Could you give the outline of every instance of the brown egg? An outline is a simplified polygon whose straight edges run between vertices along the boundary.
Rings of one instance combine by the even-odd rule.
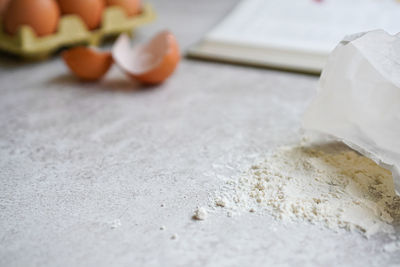
[[[7,6],[10,1],[11,0],[0,0],[0,16],[2,16]]]
[[[106,0],[107,7],[108,6],[119,6],[123,8],[128,16],[132,16],[140,13],[141,7],[141,1],[139,0]]]
[[[4,15],[4,28],[7,33],[11,34],[15,34],[22,25],[27,25],[31,26],[38,36],[43,36],[51,34],[55,32],[57,28],[60,15],[59,8],[55,0],[12,0],[7,6]]]
[[[64,61],[71,71],[78,77],[83,80],[89,81],[93,81],[97,80],[101,78],[106,74],[113,63],[112,56],[110,52],[102,52],[95,49],[82,46],[78,47],[72,48],[62,53]]]
[[[62,14],[74,14],[79,15],[87,26],[89,30],[95,29],[101,24],[104,7],[104,0],[58,0]]]
[[[113,57],[117,65],[129,76],[133,79],[145,84],[157,84],[161,83],[171,76],[176,68],[180,60],[180,54],[178,42],[173,34],[167,31],[162,31],[152,38],[149,43],[132,48],[130,46],[130,41],[127,35],[121,35],[114,45],[112,51]]]

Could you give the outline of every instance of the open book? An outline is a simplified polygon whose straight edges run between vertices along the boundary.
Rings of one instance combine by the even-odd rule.
[[[188,52],[189,56],[212,60],[292,70],[304,72],[319,73],[322,69],[330,52],[345,35],[376,29],[383,29],[392,34],[400,32],[400,0],[274,0],[242,0],[229,15],[225,18],[199,42],[190,48]]]

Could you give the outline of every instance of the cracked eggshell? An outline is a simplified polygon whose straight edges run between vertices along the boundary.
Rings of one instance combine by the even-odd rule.
[[[174,35],[168,31],[162,31],[152,38],[149,43],[131,48],[130,43],[130,39],[125,35],[121,35],[113,46],[112,53],[115,62],[128,76],[144,84],[159,84],[168,78],[174,71],[179,63],[180,57],[179,47],[176,39]]]
[[[97,50],[93,48],[81,46],[79,47],[72,48],[62,53],[64,61],[70,70],[78,77],[83,80],[90,81],[98,80],[104,76],[108,71],[112,65],[113,61],[112,56],[110,52],[102,52]]]

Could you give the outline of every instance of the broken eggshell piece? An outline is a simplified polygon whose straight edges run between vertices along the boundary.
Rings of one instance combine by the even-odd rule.
[[[144,84],[159,84],[169,77],[174,71],[177,66],[180,59],[179,47],[175,37],[173,34],[167,31],[162,31],[155,36],[149,43],[131,48],[130,43],[130,39],[125,35],[120,36],[113,47],[112,52],[113,57],[118,66],[130,77]]]
[[[93,81],[97,80],[101,78],[107,73],[113,62],[112,56],[110,52],[105,52],[99,51],[94,48],[81,46],[79,47],[72,48],[62,53],[64,61],[70,70],[78,77],[83,80],[89,81]]]

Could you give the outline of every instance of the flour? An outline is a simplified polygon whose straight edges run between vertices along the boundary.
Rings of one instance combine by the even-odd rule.
[[[202,207],[198,207],[195,211],[193,215],[193,219],[198,220],[204,220],[208,217],[208,213],[206,209]]]
[[[238,179],[227,182],[227,186],[218,194],[218,199],[226,199],[232,204],[229,210],[267,212],[278,219],[296,221],[301,220],[316,224],[320,224],[335,230],[342,228],[352,231],[357,229],[368,237],[379,231],[392,232],[394,219],[399,217],[400,198],[395,194],[392,177],[390,172],[380,167],[371,160],[358,154],[345,146],[333,147],[326,146],[312,147],[299,146],[282,148],[267,156],[265,160],[252,166],[247,172]]]
[[[215,200],[215,204],[216,206],[225,207],[227,204],[227,200],[224,198],[216,198]]]
[[[398,252],[400,249],[400,242],[393,242],[386,244],[383,246],[383,250],[386,252],[392,253],[394,252]]]
[[[122,224],[120,219],[116,219],[109,222],[109,224],[110,228],[113,229],[119,228]]]
[[[179,234],[174,234],[169,238],[172,240],[177,240],[179,236],[177,235]]]

